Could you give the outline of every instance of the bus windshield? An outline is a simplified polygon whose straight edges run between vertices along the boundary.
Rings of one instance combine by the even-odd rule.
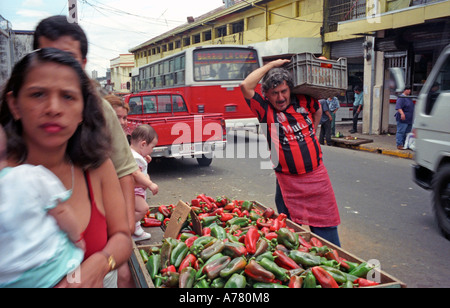
[[[193,58],[194,74],[194,81],[217,81],[242,80],[246,78],[251,72],[259,67],[257,52],[253,50],[237,48],[211,48],[204,50],[195,50]]]

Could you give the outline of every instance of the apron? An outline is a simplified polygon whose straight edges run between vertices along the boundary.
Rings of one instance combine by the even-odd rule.
[[[340,224],[340,218],[334,192],[325,166],[322,163],[317,169],[311,172],[299,175],[295,174],[290,174],[275,172],[277,177],[285,204],[289,211],[291,218],[295,223],[318,227],[332,227]]]

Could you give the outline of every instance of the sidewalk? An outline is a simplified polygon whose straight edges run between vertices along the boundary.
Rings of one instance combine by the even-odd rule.
[[[348,131],[352,129],[352,124],[348,122],[343,122],[341,123],[336,123],[336,133],[338,132],[342,133],[345,137],[349,136],[358,138],[354,141],[356,141],[361,138],[365,139],[372,140],[372,142],[360,144],[361,145],[347,145],[342,142],[342,138],[333,138],[334,141],[336,139],[335,146],[345,147],[357,150],[361,150],[386,155],[409,159],[413,159],[414,152],[410,150],[398,150],[396,145],[395,134],[374,135],[364,134],[361,133],[362,129],[362,124],[358,124],[358,133],[352,134]],[[319,130],[320,133],[320,127]]]

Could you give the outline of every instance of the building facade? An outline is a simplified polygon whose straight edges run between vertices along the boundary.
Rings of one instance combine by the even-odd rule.
[[[227,0],[225,5],[196,18],[188,17],[186,23],[159,36],[152,38],[129,50],[134,56],[134,65],[139,67],[173,54],[189,47],[224,44],[250,45],[257,48],[265,61],[282,57],[288,58],[297,53],[308,52],[334,59],[345,56],[348,60],[349,89],[339,97],[342,102],[351,106],[354,86],[363,85],[365,106],[363,113],[363,133],[378,134],[387,132],[390,124],[395,123],[392,111],[396,93],[389,88],[389,68],[398,67],[403,70],[407,82],[414,86],[414,94],[418,93],[440,51],[449,41],[450,0],[326,0],[322,1],[304,0]]]
[[[113,92],[117,94],[123,94],[130,93],[131,85],[131,76],[132,70],[135,66],[134,61],[134,54],[121,54],[115,58],[110,60],[110,84]]]

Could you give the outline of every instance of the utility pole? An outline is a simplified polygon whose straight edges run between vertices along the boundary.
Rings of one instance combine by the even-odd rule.
[[[78,23],[77,3],[77,0],[68,0],[68,10],[67,21],[70,23]]]

